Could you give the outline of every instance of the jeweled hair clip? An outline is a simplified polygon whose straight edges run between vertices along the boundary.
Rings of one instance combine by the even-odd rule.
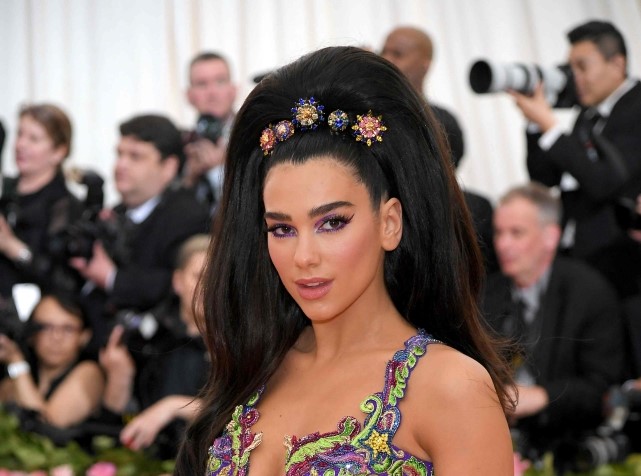
[[[295,129],[302,131],[314,131],[325,121],[324,106],[316,101],[313,96],[308,99],[299,99],[291,110],[292,120],[283,120],[274,125],[270,124],[261,133],[259,143],[265,157],[270,155],[277,143],[285,141],[295,134]],[[366,115],[356,115],[356,121],[351,121],[349,116],[345,111],[338,109],[328,115],[326,120],[332,134],[344,133],[351,126],[352,134],[356,141],[365,143],[368,147],[377,142],[382,142],[383,133],[387,130],[382,121],[382,116],[373,116],[371,109]]]

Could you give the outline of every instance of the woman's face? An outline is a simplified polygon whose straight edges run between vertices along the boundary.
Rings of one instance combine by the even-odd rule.
[[[56,300],[50,297],[45,297],[37,307],[33,317],[33,322],[37,324],[40,329],[34,336],[33,346],[40,365],[50,368],[55,368],[67,366],[75,361],[84,345],[88,342],[90,335],[89,331],[83,329],[81,319],[62,308]]]
[[[387,234],[389,206],[393,206],[400,218],[400,203],[394,198],[373,210],[367,187],[356,179],[352,171],[332,158],[310,159],[302,165],[285,163],[274,166],[267,174],[263,193],[268,246],[271,259],[285,287],[311,321],[328,321],[347,312],[363,310],[380,298],[380,293],[385,293],[383,266],[385,250],[394,248],[399,242],[391,243]]]
[[[16,165],[21,176],[28,176],[54,172],[64,158],[65,152],[65,148],[61,146],[56,147],[47,132],[44,126],[29,115],[25,115],[20,118],[19,124],[18,135],[15,146],[15,155]]]
[[[176,294],[179,298],[182,306],[189,311],[189,316],[183,316],[183,318],[188,317],[192,318],[191,311],[192,303],[195,297],[196,288],[204,267],[206,258],[206,251],[199,251],[191,255],[184,268],[175,270],[173,274],[173,287]]]

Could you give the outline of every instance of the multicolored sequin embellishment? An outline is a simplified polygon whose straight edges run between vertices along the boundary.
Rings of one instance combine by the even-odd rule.
[[[295,129],[302,131],[315,131],[325,120],[325,107],[314,99],[314,96],[307,99],[300,98],[291,109],[292,117],[291,121],[287,120],[280,121],[276,125],[270,124],[262,132],[259,140],[259,144],[264,156],[270,155],[277,143],[285,141],[295,134]],[[356,141],[362,142],[370,146],[375,142],[381,142],[383,133],[387,130],[382,121],[382,116],[374,116],[371,111],[364,115],[357,115],[355,121],[350,120],[350,116],[345,111],[338,109],[331,112],[326,120],[332,134],[344,133],[352,123],[353,134]]]
[[[425,354],[429,344],[437,341],[421,330],[418,334],[407,341],[404,349],[397,352],[387,365],[384,390],[368,397],[361,404],[360,408],[366,416],[363,425],[353,416],[344,417],[338,424],[336,431],[328,433],[314,433],[301,438],[294,436],[285,438],[286,451],[285,476],[321,476],[380,475],[434,476],[432,462],[421,460],[394,445],[392,441],[401,421],[398,404],[405,394],[408,379],[419,358]],[[250,400],[247,404],[236,407],[232,419],[223,435],[216,439],[210,450],[206,476],[246,476],[249,469],[249,454],[261,443],[262,433],[252,434],[251,427],[260,417],[255,408],[263,392],[264,386]]]

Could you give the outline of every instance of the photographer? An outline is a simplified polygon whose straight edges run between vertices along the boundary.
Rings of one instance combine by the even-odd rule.
[[[552,186],[560,186],[563,209],[563,234],[560,246],[572,256],[587,260],[612,280],[621,295],[633,294],[637,291],[635,280],[628,279],[630,270],[629,250],[635,251],[624,230],[617,226],[614,213],[615,201],[621,197],[635,198],[641,189],[641,83],[627,77],[627,53],[624,38],[614,25],[602,21],[590,21],[575,28],[567,34],[570,44],[569,62],[573,75],[581,110],[570,134],[563,133],[540,85],[532,96],[513,92],[516,104],[530,122],[527,137],[528,151],[527,166],[531,179]]]
[[[197,233],[206,233],[210,225],[206,208],[197,202],[190,192],[172,187],[182,166],[182,144],[180,132],[168,118],[156,115],[143,115],[134,117],[120,125],[121,138],[118,145],[115,169],[115,184],[123,202],[112,210],[101,212],[101,218],[121,223],[117,234],[125,243],[116,255],[108,255],[108,244],[97,240],[93,243],[92,257],[88,258],[78,256],[71,259],[71,263],[89,282],[83,289],[92,310],[92,319],[99,344],[104,344],[112,323],[103,317],[112,317],[119,309],[147,310],[157,304],[170,291],[172,270],[177,249],[185,239]]]
[[[62,110],[52,104],[35,104],[23,108],[19,114],[19,126],[15,149],[15,157],[18,174],[17,178],[3,178],[0,200],[0,297],[11,300],[13,286],[19,283],[36,283],[44,293],[55,289],[72,292],[78,288],[80,277],[50,247],[52,239],[80,216],[84,205],[67,189],[62,169],[63,160],[70,154],[72,131],[70,120]]]
[[[183,173],[183,181],[184,185],[195,190],[198,199],[206,203],[212,211],[221,197],[227,142],[234,117],[233,105],[236,97],[236,86],[232,83],[229,65],[226,59],[218,53],[204,52],[196,56],[191,62],[189,68],[189,85],[187,96],[189,102],[199,114],[199,120],[195,130],[188,139],[184,149],[187,159]]]

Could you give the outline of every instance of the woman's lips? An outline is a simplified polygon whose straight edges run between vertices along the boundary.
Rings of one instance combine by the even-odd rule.
[[[300,297],[306,300],[315,300],[320,299],[326,295],[330,290],[332,286],[332,280],[318,279],[305,279],[297,280],[296,283],[298,291]]]

